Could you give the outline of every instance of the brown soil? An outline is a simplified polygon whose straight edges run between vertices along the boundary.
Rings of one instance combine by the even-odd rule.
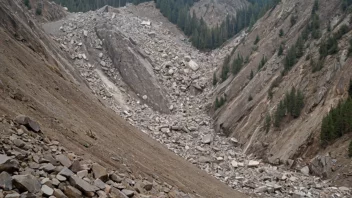
[[[142,175],[148,177],[158,177],[172,185],[178,186],[181,190],[198,194],[204,197],[218,198],[223,197],[246,197],[190,164],[130,125],[93,96],[85,84],[74,83],[74,79],[70,78],[68,74],[57,66],[48,54],[37,53],[43,50],[32,45],[24,40],[20,41],[16,40],[10,32],[0,26],[0,115],[6,115],[12,118],[18,114],[24,114],[32,117],[40,122],[44,134],[52,139],[60,141],[64,146],[80,155],[84,155],[88,159],[93,159],[109,167],[113,167],[122,170],[132,170],[135,176]],[[91,129],[97,136],[97,140],[90,138],[85,133]],[[111,157],[121,159],[115,162]],[[5,133],[2,128],[0,133]],[[35,40],[31,42],[40,42]]]

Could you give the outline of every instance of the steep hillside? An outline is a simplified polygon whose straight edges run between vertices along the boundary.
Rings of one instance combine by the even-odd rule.
[[[191,13],[195,12],[198,18],[203,18],[205,22],[206,22],[208,26],[213,27],[217,25],[219,25],[225,20],[227,15],[236,16],[237,11],[244,9],[248,4],[249,3],[245,0],[200,0],[193,5],[191,9]]]
[[[326,148],[321,147],[320,133],[322,120],[325,115],[343,99],[348,97],[348,88],[351,77],[351,59],[347,56],[351,35],[350,15],[341,9],[341,0],[329,1],[321,0],[314,6],[314,1],[290,1],[284,0],[277,6],[256,23],[238,47],[233,49],[228,62],[218,68],[218,77],[224,81],[217,84],[213,102],[225,94],[226,102],[212,112],[215,119],[215,127],[217,131],[236,138],[243,144],[244,152],[251,153],[274,164],[292,164],[298,169],[308,164],[311,173],[333,179],[337,183],[345,185],[351,185],[351,160],[348,156],[347,149],[352,138],[351,134],[347,134]],[[297,113],[276,110],[284,107],[279,105],[281,100],[283,105],[291,104],[298,108],[296,103],[291,103],[284,97],[293,89],[300,90],[303,96],[303,109],[297,109]],[[318,154],[317,158],[313,159]]]
[[[59,141],[67,149],[112,169],[132,173],[134,177],[159,178],[162,182],[166,182],[194,195],[206,197],[244,197],[227,186],[169,151],[165,147],[153,140],[130,125],[94,96],[77,74],[76,70],[59,48],[41,29],[23,9],[22,1],[0,1],[0,100],[0,115],[6,115],[7,119],[2,119],[1,130],[1,137],[7,137],[9,126],[9,120],[19,114],[28,115],[40,123],[43,134],[53,140]],[[174,191],[167,188],[162,191],[160,196],[178,196]],[[16,154],[23,151],[17,149]]]

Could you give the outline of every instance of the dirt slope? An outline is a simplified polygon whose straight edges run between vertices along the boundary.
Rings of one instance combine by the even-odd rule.
[[[311,159],[318,154],[322,156],[327,155],[332,158],[333,166],[328,168],[335,170],[328,176],[341,185],[351,185],[351,161],[347,154],[347,145],[351,139],[351,135],[346,135],[333,145],[325,150],[320,147],[320,128],[322,119],[339,101],[347,96],[347,89],[351,75],[351,59],[346,56],[348,45],[348,41],[351,37],[351,31],[339,39],[339,53],[327,57],[322,69],[317,72],[312,72],[312,66],[309,59],[319,59],[319,45],[331,34],[327,31],[328,21],[331,21],[332,32],[336,32],[344,23],[350,27],[349,16],[341,12],[341,1],[319,1],[319,8],[320,26],[322,33],[322,38],[315,40],[311,39],[305,43],[304,55],[290,71],[274,86],[272,99],[268,97],[268,91],[275,81],[280,78],[283,67],[283,60],[290,46],[294,44],[302,31],[309,22],[312,11],[313,1],[298,1],[283,1],[256,23],[243,42],[232,55],[232,59],[236,58],[238,54],[248,58],[248,62],[237,76],[231,76],[217,87],[215,96],[226,94],[228,101],[225,105],[214,113],[217,130],[239,139],[243,145],[244,151],[265,159],[274,164],[290,164],[294,161],[295,167],[299,169],[307,164],[311,164]],[[271,127],[269,132],[265,133],[264,124],[265,118],[268,113],[273,115],[279,102],[292,87],[302,90],[305,96],[305,106],[300,117],[296,119],[286,119],[279,128]],[[268,60],[264,67],[258,71],[258,66],[264,55]],[[278,56],[278,50],[281,43],[284,43],[284,55]],[[254,42],[258,35],[260,40],[256,46]],[[279,36],[280,28],[284,31],[284,36]],[[254,78],[250,79],[250,72],[254,71]],[[296,23],[291,23],[292,19],[296,19]]]
[[[80,78],[73,78],[74,72],[68,73],[61,55],[42,32],[36,30],[36,26],[29,17],[15,1],[0,1],[1,14],[0,39],[0,114],[12,117],[20,113],[31,116],[41,123],[44,134],[61,142],[65,147],[92,158],[105,165],[126,169],[126,166],[135,173],[152,177],[159,177],[168,183],[176,185],[188,192],[193,192],[205,197],[244,197],[205,173],[169,151],[158,143],[129,125],[94,97],[84,83],[80,85]],[[96,141],[86,135],[87,130],[91,130],[98,135]],[[15,10],[19,11],[22,16],[14,16]],[[120,158],[120,162],[113,161],[111,157]],[[66,65],[67,70],[70,65]]]

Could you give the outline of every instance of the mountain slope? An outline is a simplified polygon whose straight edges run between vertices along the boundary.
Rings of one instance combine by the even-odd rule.
[[[291,46],[296,45],[298,38],[312,21],[312,12],[314,1],[283,1],[274,9],[268,12],[262,19],[258,21],[240,45],[232,52],[230,67],[235,59],[241,56],[249,62],[244,61],[243,67],[237,75],[231,75],[216,88],[216,97],[226,94],[227,103],[214,112],[215,126],[218,131],[237,138],[241,141],[245,152],[255,154],[275,164],[287,164],[294,160],[296,169],[310,163],[312,173],[319,175],[311,166],[314,160],[309,161],[318,154],[324,156],[330,152],[330,157],[338,161],[330,167],[327,176],[344,185],[351,185],[351,178],[347,177],[341,180],[339,174],[349,174],[351,168],[347,154],[347,148],[352,135],[346,135],[326,149],[320,147],[320,130],[322,119],[341,99],[345,99],[349,95],[347,91],[351,77],[351,59],[347,57],[348,41],[351,37],[349,20],[349,15],[341,11],[341,1],[319,1],[317,14],[319,18],[321,37],[316,39],[311,36],[304,43],[303,53],[292,68],[284,71],[284,62]],[[278,104],[285,98],[285,94],[293,88],[303,91],[305,105],[299,117],[295,118],[286,115],[278,127],[274,127],[273,121]],[[319,46],[326,41],[328,37],[338,32],[342,25],[347,24],[349,31],[338,40],[338,53],[324,57],[325,62],[320,62]],[[266,133],[265,124],[267,115],[272,116],[270,128]],[[278,56],[279,46],[283,46],[283,55]],[[315,63],[320,64],[322,69],[317,71]],[[332,167],[336,172],[330,172]],[[251,80],[251,71],[254,75]],[[303,161],[296,159],[302,157]],[[220,68],[218,74],[222,73]],[[330,25],[331,32],[328,31]]]
[[[20,1],[0,1],[1,16],[0,29],[0,114],[12,117],[18,114],[25,114],[34,118],[40,122],[44,134],[60,142],[67,148],[108,166],[119,167],[119,169],[131,169],[137,178],[139,174],[150,177],[159,177],[164,181],[178,186],[188,192],[196,193],[204,197],[238,197],[243,196],[188,163],[128,124],[93,96],[89,90],[79,77],[75,76],[76,71],[69,72],[70,66],[56,46],[37,26],[18,3]],[[94,140],[85,134],[90,130],[96,133],[98,139]],[[120,157],[122,161],[116,162],[110,157]]]
[[[219,25],[225,20],[227,15],[231,15],[236,16],[236,12],[245,8],[248,4],[249,3],[245,0],[200,0],[193,5],[191,9],[191,13],[195,12],[197,17],[199,18],[203,18],[205,22],[206,22],[208,26],[213,27],[217,25]]]

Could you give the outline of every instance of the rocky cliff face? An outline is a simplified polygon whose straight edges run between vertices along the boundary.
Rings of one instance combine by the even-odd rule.
[[[249,62],[245,64],[243,68],[238,75],[230,77],[216,88],[216,96],[226,94],[227,100],[225,105],[213,113],[215,120],[215,127],[217,131],[236,138],[243,144],[244,152],[251,153],[263,158],[274,164],[285,164],[293,159],[298,167],[307,162],[317,154],[325,155],[329,152],[335,163],[333,167],[343,167],[334,169],[341,174],[346,174],[350,173],[349,161],[347,157],[347,147],[350,137],[346,136],[332,146],[325,150],[320,147],[320,128],[323,117],[342,99],[346,98],[348,85],[351,78],[351,59],[347,57],[348,40],[352,37],[350,32],[345,35],[338,41],[339,50],[337,54],[327,56],[320,71],[312,72],[313,68],[310,59],[319,60],[319,49],[320,43],[324,42],[328,36],[337,31],[344,24],[350,27],[349,15],[341,11],[340,1],[319,1],[319,16],[322,35],[321,39],[309,39],[304,45],[304,54],[287,74],[283,76],[281,74],[284,68],[283,60],[288,51],[289,47],[295,44],[298,37],[311,20],[313,1],[298,1],[283,1],[260,20],[256,24],[233,53],[232,59],[236,58],[239,54],[248,58]],[[292,87],[303,91],[305,106],[300,116],[296,119],[288,118],[278,127],[271,127],[267,133],[264,126],[266,115],[273,115],[278,104]],[[268,60],[262,69],[257,68],[264,56]],[[280,45],[284,46],[284,55],[279,56],[278,52]],[[328,175],[339,181],[337,174]],[[257,37],[261,38],[258,44],[254,44]],[[285,34],[279,37],[281,28]],[[253,80],[250,77],[251,70],[254,74]],[[349,183],[348,177],[342,183]],[[304,163],[296,157],[304,158]],[[330,22],[331,32],[327,31]],[[331,149],[338,145],[339,149]]]
[[[191,9],[191,13],[195,12],[197,17],[199,18],[203,18],[207,25],[211,26],[215,26],[219,24],[225,20],[227,15],[236,15],[237,11],[245,8],[248,4],[249,3],[245,0],[201,0],[197,2],[196,2]]]

